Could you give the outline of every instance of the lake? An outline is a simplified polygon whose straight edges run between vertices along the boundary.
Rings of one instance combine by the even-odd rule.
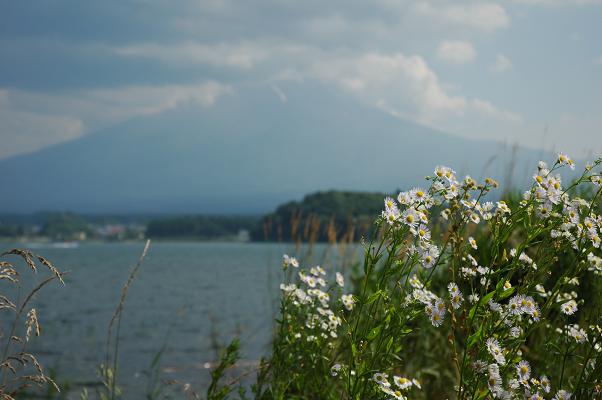
[[[118,384],[124,389],[124,398],[144,398],[150,382],[146,374],[155,356],[164,347],[160,360],[160,379],[189,383],[201,393],[208,383],[210,367],[217,359],[216,349],[238,335],[242,345],[241,368],[252,368],[261,357],[269,354],[271,333],[278,308],[279,285],[282,279],[281,258],[283,253],[293,254],[301,253],[301,259],[320,263],[334,274],[332,266],[346,264],[357,255],[357,249],[322,245],[296,250],[293,244],[254,243],[160,242],[152,243],[147,257],[128,293],[121,325]],[[59,382],[68,381],[72,389],[66,398],[78,398],[82,386],[88,386],[92,393],[99,382],[98,367],[105,360],[108,324],[119,300],[121,289],[144,247],[143,243],[85,243],[73,248],[55,248],[49,245],[30,246],[31,250],[46,257],[62,271],[69,271],[64,288],[55,283],[46,287],[34,298],[43,334],[32,341],[30,350],[37,355],[46,369],[53,368]],[[21,244],[3,244],[6,249],[13,247],[26,248]],[[23,273],[24,279],[28,280],[32,274]],[[175,385],[167,391],[177,391]]]

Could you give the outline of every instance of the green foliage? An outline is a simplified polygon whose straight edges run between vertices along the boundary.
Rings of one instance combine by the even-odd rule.
[[[249,231],[254,228],[258,220],[256,217],[242,216],[200,216],[182,216],[158,219],[150,221],[147,227],[147,236],[151,238],[179,238],[210,239],[234,237],[242,230]]]
[[[90,235],[92,231],[87,221],[82,217],[76,214],[70,213],[54,213],[48,215],[40,233],[44,236],[50,237],[54,240],[75,240]]]
[[[535,182],[522,197],[508,196],[507,201],[488,203],[485,196],[498,184],[490,178],[480,185],[468,177],[459,182],[450,168],[438,167],[428,189],[400,193],[397,200],[387,199],[381,217],[377,219],[371,241],[364,244],[364,260],[357,276],[351,277],[352,287],[344,286],[343,277],[320,267],[300,268],[295,258],[285,256],[280,315],[270,357],[261,361],[253,394],[260,399],[527,399],[599,399],[602,392],[602,331],[601,320],[602,265],[600,237],[602,233],[601,199],[602,193],[601,158],[578,178],[563,188],[557,170],[573,163],[562,153],[551,168],[540,164],[534,177]]]
[[[362,237],[370,234],[373,216],[380,211],[384,194],[377,193],[339,191],[316,192],[306,196],[299,202],[294,201],[279,206],[276,211],[263,217],[261,221],[252,232],[252,240],[289,241],[316,241],[325,242],[330,240],[329,235],[334,228],[337,237],[351,235],[347,240],[356,241]]]
[[[233,388],[231,384],[220,385],[221,380],[225,377],[226,371],[234,365],[239,357],[240,344],[238,339],[234,339],[227,347],[217,366],[211,373],[211,382],[207,391],[207,400],[221,400],[227,398],[230,393],[232,392]]]
[[[24,231],[22,227],[21,226],[9,225],[0,225],[0,237],[10,237],[8,238],[17,237],[23,235]]]

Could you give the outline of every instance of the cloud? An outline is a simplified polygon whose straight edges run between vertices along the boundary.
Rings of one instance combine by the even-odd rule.
[[[512,2],[519,4],[531,5],[550,6],[577,6],[598,5],[602,5],[602,0],[512,0]]]
[[[10,155],[34,151],[46,146],[75,139],[91,131],[134,117],[159,113],[187,104],[210,108],[220,96],[232,93],[232,87],[215,82],[210,81],[201,84],[185,85],[139,86],[129,86],[106,89],[94,89],[52,94],[19,90],[0,89],[0,119],[4,122],[0,128],[0,138],[6,139],[0,153],[0,158]]]
[[[2,121],[2,126],[0,129],[0,137],[3,144],[0,150],[0,159],[11,155],[31,152],[53,144],[59,143],[75,139],[83,135],[85,128],[84,122],[75,117],[56,115],[47,115],[35,113],[11,110],[0,107],[0,118]]]
[[[511,60],[506,56],[502,54],[497,54],[496,59],[494,63],[490,68],[491,71],[501,73],[509,70],[512,69],[513,65]]]
[[[185,65],[186,64],[209,64],[217,66],[223,66],[241,68],[246,69],[251,68],[266,57],[266,52],[263,47],[258,47],[248,43],[234,44],[221,44],[211,45],[192,42],[184,42],[186,43],[168,44],[159,44],[151,43],[139,44],[114,48],[115,53],[122,56],[137,57],[141,57],[157,59],[167,64]]]
[[[153,49],[153,51],[134,51],[120,52],[121,55],[131,56],[144,54],[161,60],[188,59],[203,64],[237,65],[246,69],[258,80],[265,81],[282,102],[289,100],[276,82],[287,80],[315,79],[331,84],[354,95],[359,100],[396,116],[410,119],[421,123],[443,127],[445,119],[463,116],[467,112],[475,112],[479,115],[497,119],[513,120],[510,114],[497,110],[491,103],[487,103],[488,107],[469,105],[469,100],[446,89],[449,85],[442,84],[438,76],[420,55],[409,55],[398,52],[371,52],[361,53],[341,50],[327,51],[321,48],[284,42],[247,42],[223,43],[215,47],[188,43],[184,46],[161,47],[148,45],[129,47],[140,49]],[[443,41],[438,55],[448,63],[465,63],[475,58],[475,50],[470,42],[458,41]],[[262,69],[255,63],[234,64],[230,62],[241,50],[243,54],[256,54],[253,58],[262,62]],[[195,49],[202,49],[203,58],[185,54]],[[209,59],[206,54],[215,54],[217,58]]]
[[[112,114],[127,118],[140,115],[156,114],[179,106],[183,104],[194,104],[204,107],[212,106],[218,97],[231,92],[231,87],[212,81],[203,84],[183,85],[143,86],[128,86],[112,89],[99,89],[81,92],[78,96],[80,100],[87,101],[101,107],[105,103],[111,110]]]
[[[317,61],[311,66],[311,75],[326,82],[332,82],[359,99],[396,117],[408,119],[449,131],[449,127],[462,125],[467,128],[466,122],[476,118],[485,123],[492,122],[515,125],[524,123],[520,114],[497,107],[489,101],[477,98],[468,98],[445,89],[448,85],[443,84],[438,76],[420,55],[406,55],[402,53],[385,54],[381,53],[369,53],[355,57],[347,57],[335,56]],[[469,130],[455,132],[467,136],[481,135]]]
[[[509,18],[504,8],[498,4],[492,3],[474,3],[443,5],[439,4],[435,5],[425,1],[421,1],[414,6],[417,13],[427,16],[438,22],[456,26],[480,30],[486,32],[492,32],[498,29],[507,27],[509,24]]]
[[[602,55],[600,56],[594,60],[595,63],[599,65],[602,65]]]
[[[330,38],[334,36],[338,36],[349,32],[349,28],[353,28],[347,19],[337,14],[338,15],[324,16],[318,16],[302,22],[303,29],[310,34],[314,35],[321,38]]]
[[[247,78],[244,82],[265,83],[283,103],[289,101],[278,82],[289,80],[317,80],[336,87],[349,93],[358,100],[396,116],[443,129],[450,120],[475,115],[496,120],[517,121],[510,113],[498,110],[492,103],[480,104],[466,98],[449,84],[442,82],[438,75],[419,54],[407,54],[400,52],[362,52],[355,49],[328,49],[284,41],[267,41],[262,40],[226,43],[216,45],[188,42],[178,45],[170,45],[142,43],[112,49],[121,57],[150,57],[162,63],[194,63],[200,65],[228,66],[243,70]],[[214,82],[204,84],[127,86],[117,88],[84,90],[58,96],[23,96],[22,105],[38,110],[76,116],[91,130],[136,116],[154,114],[188,103],[210,106],[218,97],[232,92],[236,84],[226,85]],[[441,55],[448,62],[467,62],[476,55],[470,42],[448,41],[441,44]]]
[[[311,68],[311,73],[321,80],[335,83],[345,90],[352,93],[362,100],[382,109],[386,110],[398,116],[402,116],[425,123],[429,123],[446,114],[457,114],[463,111],[466,105],[464,97],[447,94],[442,88],[437,76],[429,67],[424,59],[417,55],[367,53],[361,56],[345,58],[337,57],[315,62]]]
[[[437,57],[446,63],[455,64],[463,64],[468,63],[474,60],[476,56],[476,51],[471,43],[466,41],[452,40],[444,40],[439,46],[437,52]]]
[[[509,111],[497,108],[494,105],[487,101],[479,99],[473,99],[471,102],[471,107],[479,113],[484,116],[497,119],[505,122],[509,122],[514,124],[523,123],[523,118],[519,114]]]
[[[354,95],[359,100],[396,116],[407,118],[424,124],[444,126],[443,121],[447,118],[462,116],[466,111],[475,111],[474,107],[467,107],[468,101],[462,95],[454,94],[445,88],[453,85],[442,84],[439,77],[429,66],[423,57],[417,54],[409,55],[399,52],[361,52],[337,49],[330,51],[318,47],[285,42],[265,42],[260,40],[255,42],[223,43],[215,47],[189,43],[184,46],[161,47],[156,45],[130,46],[129,49],[152,49],[152,51],[117,51],[122,55],[128,56],[141,55],[156,57],[163,62],[188,59],[203,64],[235,65],[245,68],[253,80],[267,82],[272,91],[285,103],[288,99],[277,83],[286,80],[314,79],[331,84]],[[440,47],[440,56],[450,63],[463,63],[474,59],[476,53],[470,42],[458,41],[444,41]],[[258,63],[230,63],[241,50],[245,54],[256,54],[257,56],[243,58],[261,60],[261,69]],[[201,48],[202,58],[186,53]],[[482,114],[499,119],[499,115],[491,112]],[[210,59],[207,54],[215,54],[217,58]]]

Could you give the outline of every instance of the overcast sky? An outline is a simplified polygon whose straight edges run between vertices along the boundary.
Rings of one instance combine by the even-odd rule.
[[[0,158],[80,137],[129,118],[158,113],[187,103],[209,108],[246,85],[263,85],[286,104],[286,85],[318,82],[346,94],[352,99],[395,116],[409,119],[464,137],[494,139],[533,147],[562,149],[577,157],[602,150],[602,0],[433,1],[375,0],[360,2],[345,0],[316,1],[262,0],[101,1],[61,0],[29,1],[0,0]]]

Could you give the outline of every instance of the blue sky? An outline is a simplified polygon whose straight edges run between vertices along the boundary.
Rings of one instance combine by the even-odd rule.
[[[262,86],[283,102],[287,103],[286,85],[319,83],[364,104],[403,119],[409,119],[462,137],[491,139],[538,148],[563,150],[576,157],[602,152],[602,1],[588,0],[429,1],[375,0],[369,2],[264,0],[250,1],[214,0],[149,1],[133,0],[107,1],[50,0],[44,1],[4,1],[0,3],[0,116],[1,157],[30,152],[57,143],[72,140],[132,118],[160,113],[186,104],[211,109],[219,100],[247,86]]]

